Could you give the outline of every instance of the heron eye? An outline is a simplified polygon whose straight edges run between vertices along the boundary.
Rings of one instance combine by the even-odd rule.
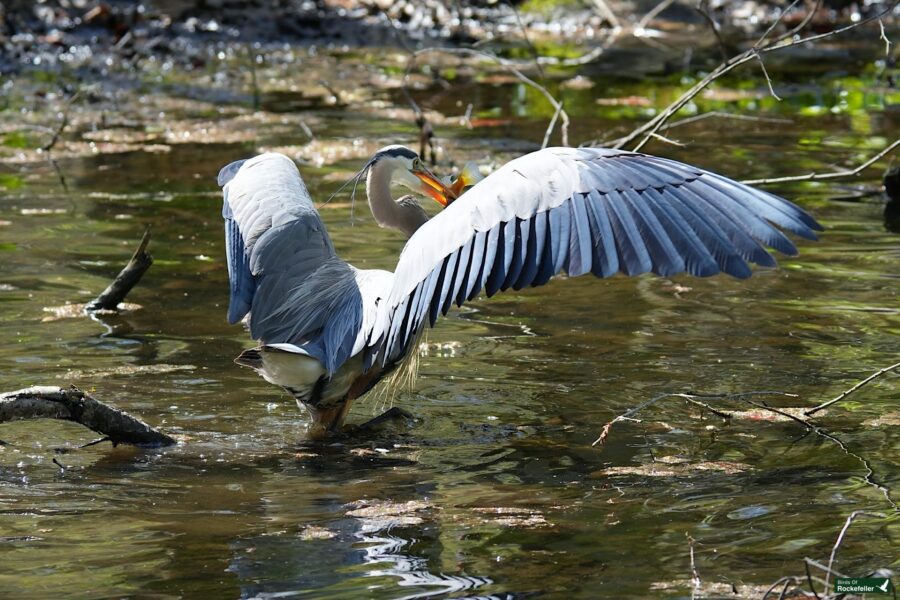
[[[420,159],[417,158],[413,160],[412,166],[414,170],[419,170],[421,167],[421,163]]]

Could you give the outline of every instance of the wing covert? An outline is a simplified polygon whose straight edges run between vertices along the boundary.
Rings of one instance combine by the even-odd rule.
[[[426,321],[433,325],[438,313],[446,314],[453,302],[460,305],[485,289],[488,296],[506,289],[542,285],[562,270],[573,276],[590,272],[601,278],[620,272],[630,276],[648,272],[669,276],[684,272],[703,277],[723,272],[742,279],[752,275],[748,262],[772,267],[775,263],[766,246],[792,256],[797,249],[780,229],[814,241],[821,226],[799,207],[786,200],[707,171],[667,159],[619,150],[580,148],[548,148],[511,161],[481,181],[417,231],[406,244],[399,259],[388,301],[384,303],[369,335],[366,365],[391,363],[402,357]]]
[[[332,243],[293,161],[284,155],[269,153],[226,166],[220,173],[219,182],[224,185],[223,213],[231,294],[228,321],[234,324],[249,313],[251,336],[263,343],[289,343],[299,346],[318,359],[331,371],[342,363],[350,353],[362,322],[362,302],[356,280],[356,271],[336,256]]]

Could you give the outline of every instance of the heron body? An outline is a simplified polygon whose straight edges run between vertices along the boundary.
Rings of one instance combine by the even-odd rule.
[[[507,289],[542,285],[560,271],[575,276],[589,273],[602,277],[650,272],[668,277],[683,272],[706,277],[722,272],[744,279],[752,274],[748,263],[775,266],[766,246],[792,256],[797,250],[781,229],[811,240],[822,227],[803,210],[786,200],[701,169],[649,155],[609,149],[548,148],[510,161],[458,198],[423,167],[415,153],[398,145],[379,150],[367,166],[367,193],[372,213],[379,225],[395,228],[409,236],[394,272],[356,269],[338,256],[293,161],[280,154],[265,154],[224,167],[218,181],[224,188],[224,213],[231,296],[228,317],[233,324],[249,314],[250,334],[260,345],[243,353],[236,362],[256,369],[266,380],[287,389],[311,414],[313,431],[337,431],[351,403],[416,352],[417,338],[443,314],[484,292],[488,296]],[[447,206],[430,221],[418,202],[408,197],[395,201],[390,193],[394,182]]]

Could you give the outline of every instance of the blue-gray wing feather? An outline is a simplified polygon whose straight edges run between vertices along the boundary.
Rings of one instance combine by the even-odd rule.
[[[485,290],[488,296],[505,289],[542,285],[561,270],[575,276],[589,272],[601,278],[620,272],[631,275],[652,271],[665,276],[685,272],[701,277],[723,272],[742,279],[751,275],[748,262],[770,267],[775,264],[766,246],[792,256],[797,250],[781,229],[812,240],[821,226],[801,208],[786,200],[707,171],[669,160],[625,151],[598,149],[550,148],[516,159],[486,178],[417,231],[405,246],[394,275],[390,294],[367,336],[366,365],[394,363],[403,357],[425,323],[433,324],[439,312],[445,314],[453,301],[459,304]]]
[[[350,356],[362,325],[363,311],[356,270],[337,257],[332,243],[293,161],[281,154],[265,154],[229,165],[219,173],[219,182],[224,185],[223,216],[225,220],[226,248],[231,294],[228,318],[232,324],[248,314],[251,336],[264,344],[289,343],[298,346],[321,361],[328,371],[334,371]]]

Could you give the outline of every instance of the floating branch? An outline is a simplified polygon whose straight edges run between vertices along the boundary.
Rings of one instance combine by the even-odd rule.
[[[140,243],[130,260],[109,286],[96,298],[86,305],[85,310],[91,312],[102,310],[116,310],[118,306],[125,298],[130,291],[140,280],[153,261],[152,256],[146,251],[150,240],[150,231],[148,227],[144,233]]]
[[[717,400],[721,402],[740,402],[748,404],[761,411],[768,412],[794,422],[805,428],[808,433],[814,433],[834,444],[847,455],[857,459],[866,470],[863,480],[868,485],[881,492],[888,504],[897,512],[900,508],[893,499],[890,488],[876,480],[874,470],[867,459],[849,449],[846,444],[812,420],[809,415],[844,398],[851,393],[882,374],[900,366],[900,362],[882,370],[863,381],[830,402],[805,412],[802,416],[750,399],[761,396],[782,396],[796,398],[796,394],[779,391],[754,391],[729,394],[663,393],[643,402],[619,415],[606,423],[592,446],[603,446],[614,424],[623,421],[642,422],[634,416],[639,412],[665,399],[678,398],[709,411],[723,418],[730,419],[736,414],[712,406],[702,400]]]
[[[113,444],[124,443],[142,446],[160,447],[173,445],[177,442],[168,435],[158,431],[140,420],[101,402],[75,387],[63,388],[52,386],[37,386],[0,394],[0,422],[30,419],[51,418],[76,422],[107,437]]]

